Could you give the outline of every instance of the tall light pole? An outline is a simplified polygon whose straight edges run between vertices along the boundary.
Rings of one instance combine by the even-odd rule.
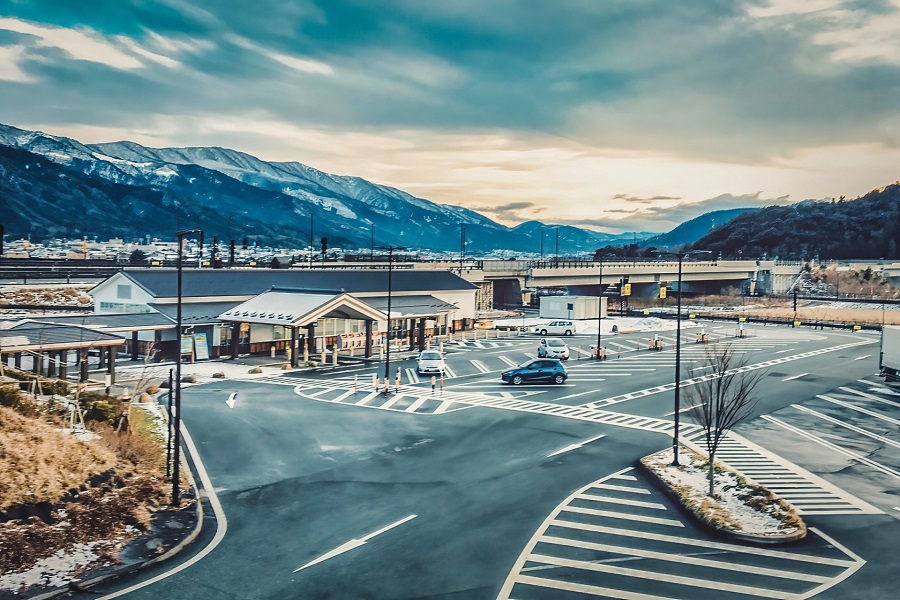
[[[602,255],[599,262],[599,280],[598,303],[598,308],[597,325],[598,329],[597,336],[597,359],[600,360],[601,356],[601,347],[602,309],[603,287],[602,288],[603,266]]]
[[[675,371],[674,406],[673,456],[673,465],[678,467],[679,463],[678,447],[679,443],[680,413],[680,368],[681,346],[681,317],[682,295],[682,264],[685,252],[678,252],[678,272],[677,279],[678,283],[677,302],[676,325],[676,348]]]
[[[390,378],[390,352],[391,334],[392,330],[391,325],[391,310],[392,288],[392,255],[395,250],[406,250],[406,247],[396,246],[387,246],[379,249],[387,250],[389,255],[388,266],[388,292],[387,315],[387,338],[385,358],[386,358],[385,367],[385,377],[386,383]]]
[[[459,262],[460,274],[462,274],[463,266],[465,255],[465,249],[466,231],[465,224],[460,221],[460,255]]]
[[[309,243],[308,264],[310,269],[312,266],[312,257],[314,248],[313,244],[314,226],[314,214],[311,208],[310,217],[310,230]]]
[[[555,268],[559,268],[559,228],[560,227],[556,226],[556,236],[555,259]]]
[[[183,256],[183,241],[185,236],[200,233],[202,236],[202,231],[197,229],[179,231],[176,233],[178,244],[177,269],[177,315],[176,319],[177,339],[177,356],[175,382],[174,446],[174,452],[172,468],[172,506],[179,506],[180,502],[179,479],[180,481],[180,432],[181,410],[181,364],[182,360],[181,345],[183,323],[182,312],[182,299],[183,285],[182,278]]]

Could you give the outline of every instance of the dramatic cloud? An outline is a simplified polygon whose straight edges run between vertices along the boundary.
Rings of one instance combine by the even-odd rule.
[[[532,218],[621,230],[666,230],[676,218],[726,203],[723,198],[803,198],[860,194],[895,180],[900,153],[900,1],[752,0],[711,3],[669,2],[488,2],[469,0],[440,3],[399,0],[384,3],[326,0],[121,0],[97,6],[65,0],[19,0],[0,7],[0,112],[5,123],[94,142],[129,139],[153,145],[217,145],[237,148],[267,159],[300,161],[331,172],[366,177],[439,202],[480,208],[509,224]]]

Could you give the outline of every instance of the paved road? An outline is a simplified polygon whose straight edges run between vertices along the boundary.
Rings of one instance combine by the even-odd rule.
[[[400,393],[381,396],[370,383],[377,366],[359,365],[252,381],[218,381],[184,390],[184,419],[227,518],[227,532],[218,546],[199,563],[127,597],[256,598],[651,598],[664,597],[719,598],[886,597],[896,584],[897,516],[892,505],[900,465],[897,398],[874,377],[877,349],[873,336],[762,328],[739,340],[728,328],[707,330],[729,340],[751,368],[766,369],[765,392],[754,418],[731,439],[722,457],[793,500],[816,531],[800,544],[763,550],[710,538],[630,469],[637,458],[668,445],[672,430],[673,351],[647,351],[638,333],[607,338],[614,358],[604,363],[569,360],[570,379],[565,386],[502,386],[497,373],[535,353],[536,338],[490,339],[445,347],[450,374],[433,392],[429,380],[417,381],[409,358],[396,364],[404,377]],[[703,344],[684,344],[682,379],[702,377]],[[593,339],[577,336],[569,341],[586,349]],[[694,438],[697,430],[683,421],[683,437]],[[239,392],[233,409],[224,404],[231,392]],[[164,565],[138,579],[165,572],[174,565]]]

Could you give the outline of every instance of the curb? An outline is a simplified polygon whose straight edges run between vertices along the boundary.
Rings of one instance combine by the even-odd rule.
[[[795,533],[776,535],[763,535],[743,533],[724,528],[708,520],[685,505],[681,497],[656,473],[644,464],[641,460],[637,460],[637,468],[648,477],[656,487],[677,504],[686,513],[698,522],[715,533],[736,540],[757,544],[784,544],[798,541],[805,538],[807,534],[807,528],[805,523],[801,521],[802,526]]]
[[[110,572],[82,581],[74,580],[70,583],[86,589],[111,580],[133,573],[160,562],[170,559],[179,553],[199,536],[202,528],[203,514],[202,502],[198,494],[195,506],[197,517],[194,529],[182,540],[163,554],[140,562],[110,568]],[[22,596],[37,600],[45,600],[59,597],[72,591],[71,587],[67,585],[35,596]]]

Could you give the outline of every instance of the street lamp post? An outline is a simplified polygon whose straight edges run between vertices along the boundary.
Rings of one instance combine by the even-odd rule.
[[[388,383],[390,379],[390,356],[391,334],[392,330],[391,325],[391,311],[392,289],[392,255],[395,250],[405,250],[405,247],[397,246],[390,246],[380,248],[388,251],[389,258],[388,263],[388,292],[387,315],[387,339],[385,357],[385,379]],[[386,388],[389,389],[389,384]]]
[[[183,256],[183,240],[185,236],[202,232],[198,229],[177,231],[176,235],[178,243],[177,272],[177,315],[176,319],[177,341],[177,354],[175,384],[175,400],[174,429],[172,475],[172,505],[177,507],[180,503],[180,493],[179,489],[180,477],[180,431],[181,409],[181,341],[183,324],[182,311],[182,297],[183,287],[182,278]]]
[[[601,345],[602,309],[603,287],[602,289],[603,265],[602,257],[600,257],[599,264],[599,280],[598,303],[598,308],[597,325],[598,329],[597,336],[597,359],[600,360],[601,356]]]
[[[556,236],[555,259],[555,263],[554,268],[559,268],[559,228],[557,225],[556,230]]]
[[[673,450],[673,465],[678,467],[679,463],[678,447],[679,443],[680,413],[680,368],[681,346],[681,317],[682,295],[682,264],[685,253],[679,251],[678,256],[678,274],[677,279],[678,283],[676,323],[676,355],[675,364],[674,413]]]

